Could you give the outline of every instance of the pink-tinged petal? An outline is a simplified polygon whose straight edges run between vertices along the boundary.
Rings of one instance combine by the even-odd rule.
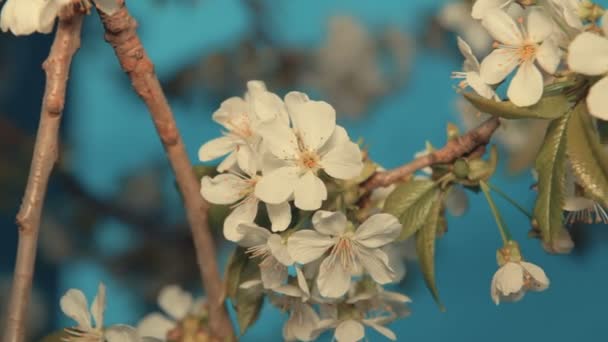
[[[522,45],[524,38],[518,25],[513,18],[501,9],[493,9],[488,11],[486,15],[483,18],[481,23],[488,31],[492,37],[501,43],[514,46],[518,46]]]
[[[523,62],[520,66],[517,72],[511,81],[511,82],[507,91],[507,95],[513,104],[520,107],[530,106],[535,104],[541,99],[543,92],[543,79],[542,75],[536,66],[531,62]]]
[[[297,177],[298,168],[289,166],[277,169],[265,175],[256,183],[255,192],[256,197],[267,203],[274,204],[279,204],[288,200],[293,193],[298,178]]]
[[[362,247],[356,248],[356,251],[358,260],[363,268],[372,278],[376,282],[382,285],[396,281],[396,273],[389,267],[387,254],[380,249],[373,249]]]
[[[553,30],[553,23],[551,19],[545,15],[543,11],[539,9],[532,9],[528,14],[526,18],[526,24],[528,39],[533,42],[538,43],[543,41],[550,36]]]
[[[520,61],[519,57],[515,50],[499,48],[493,51],[486,57],[482,61],[480,69],[480,75],[483,81],[488,84],[496,84],[502,81],[516,68]]]
[[[315,230],[322,234],[327,235],[336,236],[340,236],[345,232],[346,226],[348,222],[347,218],[344,213],[340,212],[334,212],[319,210],[313,215],[312,219],[312,223]]]
[[[257,215],[258,207],[258,200],[246,199],[236,207],[233,210],[226,218],[224,222],[223,230],[224,236],[227,240],[235,242],[239,241],[242,237],[242,235],[238,228],[240,224],[245,223],[252,223]]]
[[[287,246],[287,241],[284,241],[280,235],[276,234],[273,234],[268,237],[267,245],[270,250],[272,254],[279,262],[285,266],[289,266],[293,264],[293,260],[289,254]]]
[[[252,187],[252,184],[246,180],[239,177],[233,174],[221,174],[213,178],[206,176],[201,179],[201,187],[200,191],[202,196],[211,203],[222,205],[231,204],[245,197],[247,189]]]
[[[288,202],[284,202],[279,204],[266,204],[267,212],[272,226],[271,228],[273,232],[283,231],[288,228],[292,218],[291,213],[291,208]]]
[[[229,135],[225,136],[211,140],[200,147],[198,152],[198,156],[200,161],[210,161],[216,159],[229,153],[236,149],[239,139]]]
[[[571,70],[579,73],[592,76],[601,75],[608,72],[608,39],[589,32],[585,32],[578,35],[572,42],[569,47],[568,58],[568,65]]]
[[[587,105],[590,113],[594,116],[600,119],[604,120],[608,120],[608,97],[605,95],[608,94],[608,77],[603,78],[597,82],[591,87],[587,96]]]
[[[296,207],[302,210],[310,211],[319,209],[323,201],[327,199],[327,190],[324,183],[311,171],[308,171],[296,182],[294,190],[294,203]]]
[[[179,320],[185,318],[189,311],[193,302],[192,296],[189,292],[185,291],[178,285],[168,285],[161,290],[158,297],[158,306],[161,308],[174,319]]]
[[[370,217],[359,226],[354,235],[353,239],[363,246],[370,248],[378,248],[386,245],[394,241],[398,237],[401,232],[402,227],[397,218],[390,214],[382,213],[373,215]]]
[[[158,339],[165,340],[169,332],[176,327],[176,322],[167,318],[163,315],[159,313],[153,313],[149,314],[142,319],[137,326],[137,331],[140,336],[152,337]]]
[[[60,301],[60,305],[61,309],[65,315],[69,317],[78,323],[78,327],[85,329],[92,329],[91,321],[91,317],[88,309],[88,304],[85,296],[83,292],[77,289],[70,289],[63,295]]]
[[[529,290],[538,291],[542,291],[548,288],[550,282],[544,271],[538,266],[534,264],[527,262],[522,261],[520,263],[524,270],[534,279],[533,286],[529,288]]]
[[[339,342],[354,342],[362,340],[365,336],[364,326],[358,321],[354,320],[347,320],[340,323],[336,328],[334,338]]]
[[[481,20],[492,10],[498,9],[503,7],[513,1],[507,0],[478,0],[474,2],[471,13],[471,16],[475,19]]]
[[[539,64],[547,73],[552,74],[556,72],[561,60],[562,53],[559,47],[553,39],[546,39],[540,46],[536,54],[537,60]]]
[[[306,229],[308,230],[300,230],[292,234],[288,239],[288,251],[292,259],[301,264],[307,264],[319,258],[330,248],[335,244],[336,240],[327,236],[320,234],[316,231]]]
[[[270,152],[274,154],[277,157],[283,159],[291,159],[297,157],[299,152],[298,141],[296,136],[291,128],[278,120],[272,120],[259,125],[257,129],[259,134],[262,138],[263,142]]]
[[[349,289],[351,281],[351,272],[345,269],[340,261],[330,256],[325,258],[321,264],[319,269],[319,273],[317,277],[317,285],[320,293],[323,297],[332,298],[338,298],[345,294]]]
[[[391,340],[396,341],[397,337],[395,333],[391,330],[379,324],[375,323],[375,321],[371,319],[366,319],[368,320],[363,320],[363,323],[372,328],[387,338]]]
[[[239,245],[247,248],[257,246],[266,245],[268,241],[272,234],[266,229],[258,226],[254,223],[242,223],[238,225],[237,230],[242,237],[238,242]]]
[[[343,144],[342,144],[331,150],[326,154],[321,157],[321,165],[324,171],[332,177],[338,179],[348,180],[359,176],[363,168],[362,155],[358,145],[349,141]]]

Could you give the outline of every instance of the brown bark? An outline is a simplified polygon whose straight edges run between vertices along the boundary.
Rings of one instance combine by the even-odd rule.
[[[58,133],[65,100],[66,87],[72,58],[80,46],[80,35],[83,16],[70,8],[66,8],[61,14],[56,34],[48,57],[43,65],[46,75],[46,84],[39,123],[29,175],[21,207],[17,217],[17,223],[19,227],[19,240],[13,281],[7,313],[7,319],[3,342],[22,342],[25,338],[27,323],[25,319],[32,285],[40,220],[49,178],[58,157]]]
[[[491,137],[499,126],[501,121],[496,117],[492,117],[484,122],[474,129],[457,138],[451,140],[442,148],[424,156],[419,157],[410,162],[392,170],[377,172],[368,180],[362,186],[367,192],[379,187],[384,187],[396,183],[405,179],[416,171],[435,164],[443,164],[450,163],[461,157],[471,153],[483,153],[485,146],[489,141]]]
[[[215,248],[208,224],[208,213],[209,205],[202,197],[199,190],[200,184],[196,177],[175,121],[173,114],[155,73],[153,64],[146,52],[136,32],[137,22],[130,14],[123,1],[121,8],[114,14],[108,15],[99,11],[100,16],[105,28],[105,39],[113,48],[124,72],[129,76],[134,89],[147,106],[176,178],[179,189],[182,195],[197,254],[197,260],[209,303],[210,317],[210,327],[213,335],[221,339],[234,339],[234,334],[229,317],[224,305],[224,292],[215,252]]]

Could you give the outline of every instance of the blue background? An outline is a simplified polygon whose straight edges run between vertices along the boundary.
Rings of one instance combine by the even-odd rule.
[[[394,323],[391,327],[403,341],[572,341],[605,341],[608,331],[606,320],[608,268],[608,231],[605,226],[588,226],[589,235],[585,250],[568,256],[552,256],[545,254],[538,242],[527,238],[530,223],[514,209],[497,199],[514,237],[520,241],[525,258],[544,267],[551,280],[551,287],[543,294],[529,294],[521,303],[494,305],[489,296],[490,280],[496,269],[495,252],[501,242],[492,217],[482,196],[469,194],[472,207],[464,217],[449,219],[449,232],[438,244],[437,266],[439,290],[447,309],[444,314],[439,311],[427,291],[415,266],[408,268],[408,281],[403,291],[413,299],[411,317]],[[87,18],[82,47],[73,64],[64,133],[71,146],[71,166],[86,187],[101,197],[108,197],[118,190],[120,176],[165,157],[143,103],[128,89],[128,81],[120,71],[111,49],[103,40],[100,21],[94,15]],[[351,136],[364,138],[373,159],[390,168],[406,161],[429,140],[436,145],[443,144],[446,121],[457,121],[453,83],[449,78],[451,71],[459,69],[461,61],[456,54],[445,54],[425,49],[419,46],[407,86],[384,98],[362,119],[341,119]],[[147,1],[131,1],[128,6],[140,23],[142,40],[154,62],[161,80],[168,78],[181,67],[214,50],[234,44],[248,29],[251,18],[240,2],[233,0],[201,0],[197,6],[171,0],[162,6],[153,6]],[[272,37],[283,46],[316,47],[325,35],[327,18],[334,14],[351,14],[374,30],[391,23],[413,34],[420,35],[426,16],[437,10],[444,1],[348,1],[293,0],[277,2],[272,7]],[[93,260],[85,258],[64,263],[59,269],[39,266],[44,272],[35,276],[38,286],[51,294],[52,317],[55,327],[65,326],[69,321],[60,314],[57,298],[70,287],[82,288],[92,298],[100,280],[108,286],[107,323],[136,323],[146,310],[135,294]],[[43,59],[49,43],[48,37],[38,36],[16,40],[4,36],[9,47],[21,55],[10,62],[11,72],[19,75],[4,93],[3,112],[21,112],[23,127],[35,128],[43,75],[37,66]],[[206,100],[182,101],[172,98],[172,106],[192,160],[196,162],[198,146],[219,134],[219,127],[209,117],[219,104]],[[285,317],[272,307],[266,306],[258,323],[243,337],[243,341],[278,340]],[[533,178],[527,172],[515,177],[499,173],[493,182],[530,208],[535,194],[528,189]],[[16,230],[12,222],[13,212],[5,212],[0,223],[1,269],[9,273],[13,265]],[[98,241],[102,248],[116,247],[117,242],[129,242],[128,228],[117,222],[108,222]],[[172,194],[172,180],[168,178],[163,187]],[[178,208],[177,195],[173,194],[172,206]],[[378,335],[370,334],[370,341],[381,340]]]

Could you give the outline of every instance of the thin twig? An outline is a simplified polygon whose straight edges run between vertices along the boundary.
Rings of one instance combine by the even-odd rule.
[[[403,180],[418,170],[436,164],[443,164],[450,163],[461,157],[471,153],[484,150],[483,148],[489,141],[493,134],[501,123],[497,117],[492,117],[484,122],[474,129],[457,138],[451,140],[442,148],[423,156],[417,158],[410,162],[392,170],[376,172],[372,177],[363,184],[364,190],[369,191],[379,187],[385,187]]]
[[[228,314],[224,305],[224,291],[215,253],[215,248],[208,223],[208,213],[209,205],[201,196],[199,190],[200,184],[196,177],[175,121],[173,114],[155,73],[153,64],[146,52],[136,32],[137,23],[121,0],[121,8],[111,16],[98,10],[105,29],[105,39],[112,46],[123,69],[130,78],[133,88],[145,103],[150,113],[176,178],[177,183],[183,198],[188,220],[192,233],[197,255],[197,260],[210,308],[210,328],[213,335],[223,340],[227,339],[234,339],[234,334]]]
[[[58,158],[58,135],[61,118],[64,106],[67,81],[72,58],[80,46],[80,35],[83,17],[76,8],[68,7],[63,10],[60,16],[57,31],[48,57],[43,65],[46,75],[46,85],[43,100],[39,125],[27,184],[21,207],[17,217],[17,223],[19,227],[19,238],[13,282],[7,314],[7,320],[3,342],[20,342],[25,339],[26,329],[25,318],[32,285],[40,221],[45,196],[50,175]]]

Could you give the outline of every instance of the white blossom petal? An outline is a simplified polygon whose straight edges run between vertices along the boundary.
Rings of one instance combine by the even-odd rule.
[[[468,208],[468,198],[466,193],[462,187],[458,186],[452,186],[448,192],[445,198],[445,205],[448,210],[452,216],[461,216],[465,213]]]
[[[105,306],[106,306],[106,288],[104,284],[100,283],[98,287],[98,291],[91,305],[91,310],[92,316],[95,322],[95,327],[99,328],[103,327]]]
[[[92,329],[91,321],[91,317],[88,308],[88,304],[85,296],[83,292],[77,289],[69,289],[62,297],[60,301],[60,305],[61,309],[65,315],[71,318],[78,323],[78,327],[83,329],[88,330]]]
[[[463,71],[468,72],[479,72],[480,65],[476,57],[473,53],[471,47],[467,43],[467,42],[460,37],[457,37],[457,44],[460,51],[463,56],[464,56]]]
[[[169,285],[160,290],[158,298],[158,305],[168,314],[175,319],[178,320],[185,318],[189,311],[193,302],[192,296],[189,292],[185,291],[178,285]]]
[[[298,178],[297,177],[298,168],[296,167],[287,166],[275,170],[269,173],[264,175],[264,177],[256,183],[255,192],[256,197],[267,203],[274,204],[279,204],[285,202],[293,194],[296,182]]]
[[[542,75],[536,66],[530,61],[521,64],[517,72],[511,81],[511,82],[507,91],[507,95],[513,104],[520,107],[530,106],[537,103],[543,95],[543,79]]]
[[[337,298],[345,294],[349,289],[351,281],[351,272],[344,268],[342,262],[330,256],[325,258],[321,264],[319,269],[319,273],[317,277],[317,284],[320,294],[325,297],[332,298]]]
[[[297,208],[304,210],[316,210],[320,208],[323,201],[327,199],[327,190],[325,185],[312,171],[308,171],[296,182],[294,190],[294,196],[295,200],[294,203]]]
[[[585,32],[578,35],[572,42],[569,47],[568,59],[567,60],[570,69],[576,72],[592,76],[601,75],[608,72],[608,39],[592,33]]]
[[[517,66],[520,60],[520,59],[515,50],[510,49],[498,48],[493,51],[486,57],[482,61],[480,69],[480,75],[483,81],[484,81],[488,84],[496,84],[504,80]]]
[[[198,152],[198,156],[200,161],[210,161],[216,159],[229,153],[233,151],[236,147],[240,140],[232,136],[228,135],[229,136],[223,136],[209,141],[200,147]]]
[[[217,168],[218,173],[219,172],[224,172],[230,169],[236,165],[237,163],[237,157],[238,151],[234,150],[234,151],[230,152],[220,163]]]
[[[265,245],[271,236],[272,235],[267,229],[260,227],[253,223],[240,223],[237,229],[239,233],[242,237],[238,242],[239,245],[247,248],[256,246]]]
[[[362,322],[375,330],[387,338],[391,340],[396,341],[397,337],[395,333],[391,330],[381,325],[376,323],[373,319],[367,319]]]
[[[321,164],[325,172],[334,178],[347,180],[359,176],[363,168],[362,155],[358,144],[349,141],[343,144],[342,144],[331,150],[326,154],[321,157]]]
[[[289,266],[293,264],[293,260],[290,256],[287,246],[287,242],[283,240],[281,236],[277,234],[273,234],[269,236],[267,241],[267,245],[270,250],[272,254],[279,262],[285,266]]]
[[[589,111],[592,115],[600,119],[604,120],[608,120],[608,97],[605,95],[608,94],[608,77],[604,77],[599,81],[597,82],[591,87],[587,96],[587,103]]]
[[[524,284],[523,275],[523,270],[522,266],[517,263],[513,262],[508,262],[500,268],[497,272],[496,276],[497,276],[495,285],[500,294],[504,296],[519,292],[522,288]]]
[[[538,291],[542,291],[548,288],[550,282],[544,271],[538,266],[529,262],[521,261],[520,263],[524,270],[531,275],[534,280],[533,287],[530,287],[529,290]]]
[[[258,201],[252,198],[250,198],[243,201],[237,206],[232,211],[226,218],[224,222],[223,229],[224,236],[227,240],[235,242],[239,241],[242,237],[242,235],[238,229],[238,226],[243,223],[252,223],[257,215],[258,207]]]
[[[315,230],[325,235],[338,236],[343,234],[347,226],[348,220],[345,214],[341,212],[334,212],[319,210],[313,215],[312,219],[312,223]]]
[[[314,331],[316,330],[319,324],[319,317],[311,306],[307,304],[299,304],[292,312],[288,321],[286,324],[290,325],[290,329],[293,333],[296,338],[302,341],[309,341],[313,340]]]
[[[359,226],[354,235],[353,239],[363,246],[370,248],[377,248],[388,244],[396,239],[401,232],[402,227],[397,218],[390,214],[382,213],[373,215],[370,217]]]
[[[341,342],[354,342],[359,341],[365,337],[364,327],[359,321],[353,320],[345,320],[338,325],[335,330],[335,336],[336,341]]]
[[[135,328],[125,325],[115,325],[108,328],[104,333],[104,341],[109,342],[140,342],[140,338]]]
[[[292,218],[291,213],[291,208],[288,202],[284,202],[279,204],[266,204],[267,212],[272,225],[271,230],[275,232],[283,231],[288,228]]]
[[[244,197],[248,188],[252,188],[252,183],[245,179],[239,177],[233,174],[227,173],[229,174],[222,174],[218,175],[213,178],[206,176],[201,179],[201,187],[200,191],[202,196],[211,203],[222,205],[232,204]]]
[[[490,99],[497,98],[497,95],[493,88],[488,85],[481,77],[479,73],[475,72],[467,72],[466,75],[466,81],[468,85],[479,95],[485,98]]]
[[[536,9],[532,9],[528,14],[526,18],[526,26],[528,38],[529,39],[534,42],[537,43],[541,42],[551,35],[554,25],[550,18],[546,16],[542,10]]]
[[[373,280],[380,284],[387,284],[396,281],[396,274],[390,267],[388,263],[389,262],[388,257],[381,249],[372,249],[361,247],[356,249],[357,257],[359,262],[367,273],[373,278]]]
[[[177,323],[174,321],[169,319],[163,315],[159,313],[152,313],[147,315],[138,323],[137,328],[139,335],[144,336],[157,338],[162,340],[166,339],[167,335],[170,331],[176,327]]]
[[[296,136],[291,128],[278,120],[273,120],[259,125],[258,132],[262,137],[265,145],[272,154],[281,159],[288,159],[293,158],[298,155],[299,151],[298,142]]]
[[[494,9],[488,11],[486,15],[483,18],[481,23],[496,40],[502,43],[509,45],[517,46],[521,45],[524,39],[520,29],[514,19],[501,9]]]
[[[608,11],[605,11],[603,15],[602,14],[601,23],[602,32],[604,33],[604,36],[608,36]]]
[[[287,281],[288,277],[288,269],[272,256],[267,256],[260,265],[260,274],[264,289],[273,289],[278,287],[282,285]]]
[[[335,239],[321,234],[313,230],[305,229],[307,230],[300,230],[292,234],[288,239],[288,250],[292,259],[301,264],[307,264],[321,257],[329,248],[335,244]]]
[[[492,10],[500,8],[511,2],[510,0],[476,0],[473,5],[471,14],[472,18],[480,20]]]
[[[306,149],[311,150],[316,150],[322,146],[330,137],[333,133],[336,125],[336,113],[333,107],[327,103],[322,101],[301,101],[299,95],[297,101],[292,100],[297,96],[290,96],[291,93],[286,96],[286,103],[293,122],[293,126],[298,133]]]
[[[536,54],[536,57],[539,64],[547,73],[552,74],[556,72],[561,60],[561,51],[556,43],[553,39],[546,39],[540,46]]]

